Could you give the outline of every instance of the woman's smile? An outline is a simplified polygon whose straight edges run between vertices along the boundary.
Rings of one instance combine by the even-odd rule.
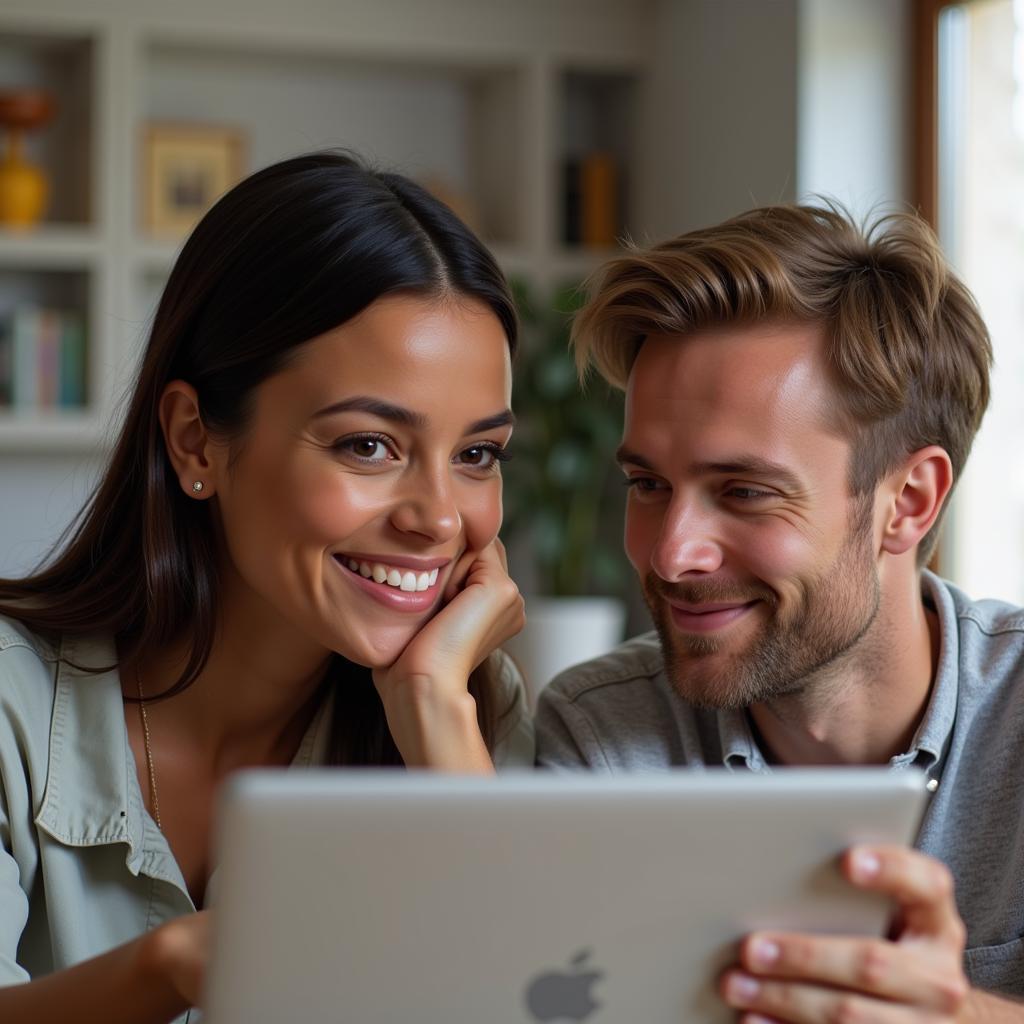
[[[403,556],[380,557],[375,555],[356,557],[344,554],[335,554],[334,560],[350,583],[387,607],[398,611],[421,612],[429,610],[435,603],[444,588],[437,586],[441,570],[450,563],[451,559],[415,559]]]

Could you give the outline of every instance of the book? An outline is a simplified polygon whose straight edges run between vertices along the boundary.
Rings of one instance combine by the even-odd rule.
[[[34,307],[17,307],[12,313],[13,371],[12,405],[18,409],[33,409],[37,404],[39,392],[39,362],[37,354],[37,342],[39,331],[39,310]]]
[[[80,407],[86,405],[85,338],[82,316],[72,312],[63,314],[61,321],[61,338],[60,343],[58,404],[64,408]]]
[[[593,152],[584,157],[580,166],[581,241],[587,247],[609,247],[615,245],[619,226],[617,195],[618,191],[617,170],[614,158],[609,153]]]
[[[12,324],[9,317],[3,317],[0,321],[0,409],[11,407],[13,401],[13,341]]]

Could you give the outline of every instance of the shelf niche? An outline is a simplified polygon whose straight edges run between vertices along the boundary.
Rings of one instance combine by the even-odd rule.
[[[560,187],[559,243],[569,249],[608,250],[614,248],[628,231],[630,209],[628,172],[634,161],[635,144],[634,138],[636,78],[628,73],[569,70],[561,74],[561,111],[558,142]]]
[[[397,169],[425,185],[453,207],[489,243],[514,247],[521,244],[520,183],[523,179],[521,134],[521,82],[518,68],[372,58],[336,53],[317,53],[232,48],[227,46],[150,40],[144,61],[143,117],[149,121],[221,125],[241,130],[246,141],[246,172],[301,152],[329,148],[350,149],[381,169]]]
[[[38,130],[24,135],[26,157],[44,171],[49,181],[49,199],[43,218],[43,225],[87,225],[93,223],[93,132],[95,43],[91,37],[3,32],[0,36],[0,90],[11,90],[23,88],[42,89],[54,96],[55,110],[52,120]]]

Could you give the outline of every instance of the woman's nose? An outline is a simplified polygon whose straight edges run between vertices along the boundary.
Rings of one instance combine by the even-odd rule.
[[[405,533],[417,534],[435,543],[446,541],[458,535],[462,528],[462,520],[448,472],[432,471],[410,475],[403,483],[402,491],[397,497],[390,519],[397,530]]]

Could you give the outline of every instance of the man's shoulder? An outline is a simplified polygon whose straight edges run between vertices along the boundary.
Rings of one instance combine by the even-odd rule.
[[[991,694],[1001,681],[1016,685],[1024,684],[1024,609],[1008,602],[991,599],[974,600],[950,582],[942,581],[938,583],[949,595],[956,622],[957,641],[959,648],[958,660],[961,679],[976,678],[983,682],[985,690]]]
[[[958,622],[963,626],[971,626],[985,636],[997,636],[1006,635],[1015,636],[1024,642],[1024,608],[1002,600],[992,599],[972,599],[957,587],[944,581],[947,588],[952,596]]]
[[[588,697],[615,692],[639,684],[648,687],[652,679],[663,673],[664,663],[662,648],[656,633],[650,632],[628,640],[606,654],[568,669],[556,676],[547,688],[551,693],[573,703]]]

